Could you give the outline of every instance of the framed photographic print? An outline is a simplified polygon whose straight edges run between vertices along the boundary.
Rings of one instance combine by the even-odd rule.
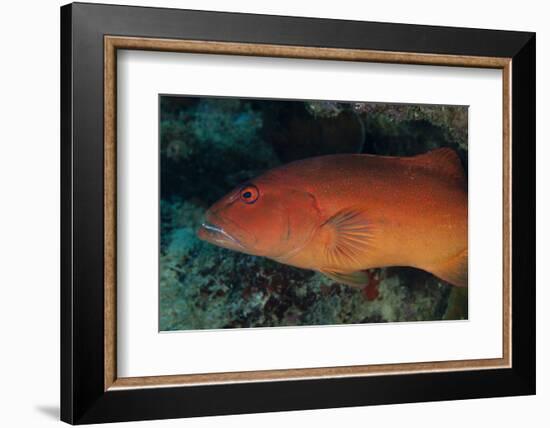
[[[535,184],[535,35],[531,33],[75,3],[61,8],[62,191],[61,396],[62,420],[74,424],[535,394]]]

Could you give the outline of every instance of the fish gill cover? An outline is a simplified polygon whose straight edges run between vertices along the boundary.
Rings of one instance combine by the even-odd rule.
[[[162,95],[160,99],[161,213],[160,242],[160,331],[203,329],[318,325],[463,319],[467,318],[467,288],[456,288],[426,272],[411,268],[397,267],[368,270],[368,282],[363,289],[341,284],[318,273],[281,264],[271,260],[218,247],[198,239],[196,233],[209,206],[235,187],[272,168],[295,160],[333,153],[359,153],[396,156],[410,156],[449,146],[457,152],[467,174],[468,135],[468,111],[466,106],[417,105],[319,101],[297,101],[173,96]]]

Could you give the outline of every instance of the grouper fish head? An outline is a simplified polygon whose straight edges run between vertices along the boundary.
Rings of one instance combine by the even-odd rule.
[[[306,190],[289,186],[285,181],[283,176],[276,177],[272,175],[263,176],[239,186],[221,199],[207,210],[204,221],[197,233],[199,238],[218,246],[253,255],[268,257],[274,259],[289,257],[303,248],[319,226],[321,221],[314,196]]]

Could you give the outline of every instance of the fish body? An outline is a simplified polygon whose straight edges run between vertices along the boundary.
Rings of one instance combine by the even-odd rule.
[[[198,232],[199,237],[220,246],[247,253],[267,257],[285,264],[318,271],[340,282],[352,285],[365,285],[368,279],[365,269],[393,266],[409,266],[425,270],[456,286],[467,286],[468,208],[467,185],[463,169],[457,154],[452,149],[440,149],[421,155],[410,157],[394,157],[359,154],[347,154],[316,157],[293,162],[271,170],[231,192],[211,207],[206,213],[206,221]]]

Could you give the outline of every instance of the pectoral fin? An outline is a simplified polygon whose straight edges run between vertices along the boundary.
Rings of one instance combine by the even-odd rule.
[[[331,279],[337,282],[352,286],[359,287],[363,287],[368,284],[369,280],[368,274],[364,271],[353,271],[347,272],[343,271],[329,270],[322,269],[320,272]]]
[[[323,225],[321,229],[325,240],[325,247],[324,249],[328,266],[338,267],[343,271],[354,270],[361,266],[365,255],[372,249],[374,229],[372,223],[367,219],[364,211],[359,208],[351,207],[340,211],[327,220]]]
[[[466,287],[468,284],[468,251],[466,248],[465,250],[441,264],[429,270],[430,272],[453,285],[460,287]]]

